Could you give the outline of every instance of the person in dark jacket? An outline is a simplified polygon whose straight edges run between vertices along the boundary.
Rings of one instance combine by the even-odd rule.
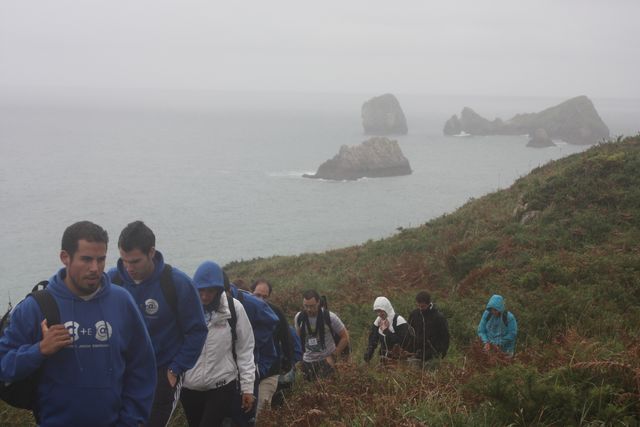
[[[227,276],[223,271],[225,287],[230,295],[239,300],[244,307],[252,327],[255,341],[254,356],[257,372],[257,380],[254,387],[254,395],[259,397],[259,380],[267,376],[273,365],[279,358],[273,338],[279,319],[267,302],[246,291],[239,289],[235,284],[230,282]],[[232,410],[232,424],[237,427],[253,426],[256,421],[256,404],[248,413],[242,409],[240,399],[235,399]]]
[[[390,301],[384,295],[376,298],[373,307],[378,316],[372,324],[368,342],[368,347],[364,355],[364,360],[369,363],[378,344],[380,344],[380,348],[379,353],[382,358],[397,358],[400,354],[399,349],[403,348],[407,339],[408,329],[408,325],[405,319],[401,316],[396,314]]]
[[[258,398],[256,413],[256,419],[264,408],[270,408],[272,399],[278,387],[278,379],[281,374],[289,372],[292,368],[294,355],[294,344],[291,338],[287,318],[283,311],[277,306],[269,301],[272,293],[272,284],[266,280],[261,278],[252,283],[251,288],[253,295],[264,300],[274,312],[278,316],[279,322],[274,332],[273,337],[274,342],[278,356],[278,358],[272,365],[267,375],[261,378],[259,383]]]
[[[417,358],[424,362],[436,358],[443,358],[447,353],[450,339],[447,320],[436,308],[432,301],[429,293],[425,291],[421,291],[416,296],[416,300],[417,308],[409,315],[409,325],[415,330],[415,337],[414,344],[412,349],[415,353]]]

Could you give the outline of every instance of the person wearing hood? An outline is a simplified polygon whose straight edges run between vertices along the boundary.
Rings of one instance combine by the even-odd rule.
[[[49,281],[45,291],[52,295],[59,312],[60,324],[49,325],[35,299],[27,296],[13,311],[10,323],[0,340],[0,381],[9,382],[24,379],[38,370],[39,376],[34,411],[36,421],[41,427],[54,426],[126,426],[137,427],[146,423],[149,417],[156,381],[156,369],[153,348],[143,320],[130,293],[117,286],[113,286],[104,271],[108,240],[107,232],[99,226],[88,221],[80,221],[66,228],[62,238],[60,258],[64,266]]]
[[[197,268],[193,278],[194,283],[199,293],[207,324],[208,332],[205,344],[193,368],[186,371],[181,401],[188,423],[190,427],[220,426],[225,418],[232,416],[233,403],[239,391],[241,395],[241,406],[247,413],[253,409],[255,398],[253,394],[256,368],[254,360],[254,336],[247,314],[242,304],[225,292],[223,272],[219,265],[211,261],[206,261]]]
[[[411,350],[415,352],[416,358],[424,362],[434,359],[442,358],[446,356],[449,346],[450,338],[447,321],[443,314],[439,311],[431,300],[430,294],[426,291],[420,291],[415,298],[417,308],[409,315],[409,323],[415,332],[415,337]]]
[[[364,355],[364,361],[369,362],[373,356],[375,350],[379,342],[380,346],[379,354],[381,358],[397,358],[399,354],[399,350],[403,348],[407,339],[408,329],[407,321],[400,315],[396,314],[390,301],[384,295],[376,298],[373,305],[373,309],[378,316],[373,323],[369,336],[367,349]]]
[[[131,293],[144,319],[155,350],[158,380],[155,392],[151,416],[146,427],[162,427],[166,426],[178,402],[184,372],[194,366],[207,336],[207,328],[198,295],[189,277],[180,270],[165,263],[162,254],[155,248],[156,240],[153,231],[141,221],[134,221],[126,226],[119,236],[118,245],[120,256],[116,268],[110,269],[109,274],[113,282],[118,284]]]
[[[504,298],[499,295],[492,295],[488,302],[477,329],[477,333],[482,342],[485,351],[496,349],[510,356],[514,355],[517,333],[517,322],[515,316],[510,312],[505,310],[505,305]]]

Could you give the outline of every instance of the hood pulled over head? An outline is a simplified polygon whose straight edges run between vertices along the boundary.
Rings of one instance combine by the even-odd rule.
[[[197,289],[212,288],[219,288],[224,289],[224,277],[222,268],[216,263],[212,261],[204,261],[197,269],[194,274],[193,279],[194,284]]]
[[[505,309],[504,299],[501,295],[493,294],[495,295],[491,296],[487,304],[486,309],[489,310],[493,308],[494,309],[501,313],[503,313]]]
[[[391,319],[395,316],[395,312],[391,303],[385,296],[381,296],[376,298],[373,305],[373,310],[382,310],[386,312],[387,318]]]

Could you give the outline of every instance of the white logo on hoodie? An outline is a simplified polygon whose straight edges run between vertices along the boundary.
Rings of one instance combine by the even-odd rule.
[[[64,326],[68,331],[71,337],[73,342],[77,341],[79,338],[78,330],[80,325],[76,322],[70,321],[64,322]]]
[[[95,335],[95,339],[103,342],[108,340],[112,335],[112,329],[111,325],[107,322],[103,320],[96,322],[95,327],[96,332]]]
[[[159,308],[158,303],[155,299],[149,299],[145,301],[145,312],[149,315],[153,315],[157,313]]]

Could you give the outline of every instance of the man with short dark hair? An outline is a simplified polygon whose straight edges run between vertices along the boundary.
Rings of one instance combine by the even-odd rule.
[[[412,350],[416,352],[416,357],[424,362],[436,358],[442,358],[446,355],[449,345],[449,334],[447,320],[436,308],[432,302],[430,294],[425,291],[421,291],[415,297],[417,308],[409,315],[409,323],[413,328],[415,332],[415,341]]]
[[[194,366],[200,354],[208,332],[199,296],[189,277],[177,268],[165,264],[162,254],[155,249],[155,236],[151,229],[141,221],[134,221],[126,226],[121,232],[118,243],[120,255],[116,268],[110,270],[109,274],[115,283],[121,283],[123,287],[131,293],[143,317],[153,344],[158,372],[158,378],[151,415],[147,427],[166,427],[178,401],[184,372]]]
[[[9,326],[0,340],[0,381],[9,382],[24,379],[39,370],[39,381],[34,411],[37,423],[41,426],[138,426],[145,423],[149,416],[156,380],[156,368],[152,344],[142,319],[130,294],[117,286],[113,286],[104,271],[108,240],[107,232],[99,226],[88,221],[82,221],[69,226],[63,234],[60,257],[64,266],[49,281],[45,291],[52,295],[59,312],[60,324],[49,325],[34,297],[27,297],[14,309]]]
[[[293,353],[294,349],[289,332],[289,328],[286,316],[280,308],[268,301],[272,292],[272,285],[265,279],[258,279],[252,283],[251,288],[253,295],[264,300],[278,317],[278,324],[273,335],[273,340],[278,354],[278,358],[272,366],[266,376],[260,379],[258,390],[258,400],[256,412],[256,420],[262,409],[270,407],[272,398],[277,389],[279,374],[288,372],[291,369],[293,361]]]
[[[333,375],[338,357],[349,344],[349,334],[347,328],[336,314],[330,311],[325,313],[325,309],[321,307],[319,294],[314,290],[308,290],[303,293],[303,311],[297,313],[294,320],[297,334],[301,339],[304,350],[302,366],[304,378],[310,382]],[[339,340],[336,344],[333,335],[339,336]]]

